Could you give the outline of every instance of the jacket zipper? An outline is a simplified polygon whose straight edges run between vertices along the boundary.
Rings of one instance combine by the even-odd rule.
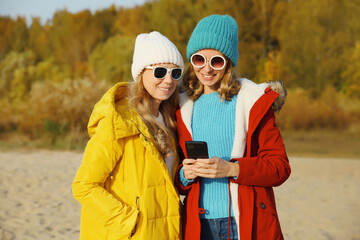
[[[136,125],[134,121],[131,121],[135,124],[134,125],[139,132],[140,134],[144,136],[145,141],[151,141],[152,143],[152,139],[148,137],[141,131],[140,130],[137,125],[137,123]]]
[[[136,223],[133,230],[132,229],[131,235],[127,238],[130,239],[131,239],[135,233],[137,229],[137,226],[138,222],[136,222]],[[140,210],[139,207],[140,196],[139,198],[137,195],[136,200],[136,205],[138,210]]]

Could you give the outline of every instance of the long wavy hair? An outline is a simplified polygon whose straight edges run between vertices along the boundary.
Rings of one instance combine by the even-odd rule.
[[[129,93],[128,98],[129,106],[136,110],[154,138],[157,149],[161,152],[164,157],[169,157],[172,152],[172,148],[169,135],[176,139],[176,131],[177,127],[175,115],[176,109],[179,103],[178,87],[168,100],[163,101],[160,105],[159,110],[163,116],[165,127],[157,121],[155,119],[151,112],[151,108],[152,110],[154,105],[154,100],[152,96],[148,93],[143,84],[142,74],[140,74],[137,80],[129,85]]]
[[[232,62],[226,57],[227,63],[226,69],[224,75],[221,80],[219,88],[217,90],[222,100],[230,101],[234,95],[237,95],[241,87],[241,85],[235,72],[233,69]],[[182,90],[186,92],[190,99],[194,101],[198,99],[202,95],[204,91],[204,86],[198,79],[195,74],[194,67],[190,64],[189,68],[184,75],[182,82]]]

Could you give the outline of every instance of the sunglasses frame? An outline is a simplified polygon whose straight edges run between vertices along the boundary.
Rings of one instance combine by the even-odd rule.
[[[170,68],[159,66],[148,66],[144,68],[147,69],[152,69],[153,71],[153,76],[157,79],[164,79],[169,72],[171,72],[171,74],[170,75],[173,80],[180,80],[180,79],[182,76],[183,72],[183,68],[178,67]],[[165,77],[159,78],[155,76],[155,69],[157,68],[163,68],[167,70],[166,74],[163,76]],[[180,77],[177,79],[173,78],[172,73],[172,71],[175,69],[180,69],[181,71]]]
[[[227,62],[225,58],[226,57],[224,57],[220,55],[215,55],[210,58],[209,63],[210,67],[215,70],[221,70],[226,66]],[[191,56],[190,61],[193,66],[193,67],[198,68],[203,68],[206,64],[208,61],[205,57],[205,56],[199,53],[196,53]],[[213,58],[216,58],[214,57],[219,57],[223,59],[224,63],[224,65],[220,68],[216,68],[212,66],[211,62]],[[205,60],[203,65],[199,66],[195,65],[193,62],[193,57],[195,56],[198,55],[204,58],[204,60]]]

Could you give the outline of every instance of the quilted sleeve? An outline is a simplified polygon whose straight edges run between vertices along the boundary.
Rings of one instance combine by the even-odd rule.
[[[83,208],[103,225],[113,230],[121,233],[121,235],[130,235],[136,224],[139,212],[136,208],[123,203],[117,199],[109,192],[104,187],[105,181],[110,177],[111,173],[117,162],[122,157],[123,140],[108,140],[111,138],[104,137],[104,133],[100,130],[91,138],[86,147],[81,165],[78,170],[72,185],[73,194],[76,200],[80,202]]]

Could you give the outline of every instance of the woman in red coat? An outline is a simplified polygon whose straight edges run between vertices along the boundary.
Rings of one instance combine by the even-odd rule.
[[[279,130],[276,125],[274,111],[279,111],[286,97],[286,92],[281,82],[257,84],[247,79],[242,78],[238,79],[232,68],[237,65],[238,55],[238,29],[236,21],[232,17],[225,15],[212,15],[203,19],[198,23],[191,36],[187,47],[187,57],[191,64],[183,80],[183,87],[185,91],[180,97],[180,107],[177,112],[179,143],[185,157],[176,174],[176,183],[181,194],[186,195],[183,219],[183,235],[185,240],[192,239],[239,239],[243,240],[258,239],[283,239],[276,208],[274,195],[272,187],[281,185],[289,176],[291,172],[283,142]],[[185,141],[207,141],[209,152],[209,159],[188,159],[185,147]]]

